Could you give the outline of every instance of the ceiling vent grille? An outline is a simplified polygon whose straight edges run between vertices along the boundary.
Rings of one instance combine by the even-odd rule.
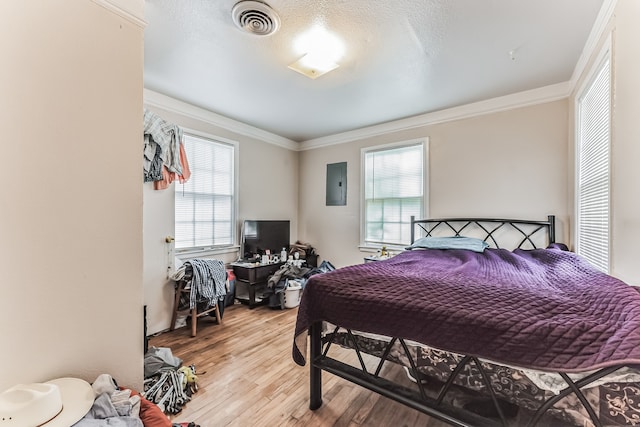
[[[237,3],[232,10],[233,21],[239,28],[247,32],[255,35],[264,36],[272,34],[277,31],[280,25],[280,20],[278,16],[272,8],[266,4],[258,1],[245,0]]]

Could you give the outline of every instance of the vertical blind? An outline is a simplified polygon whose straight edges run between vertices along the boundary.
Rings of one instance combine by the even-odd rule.
[[[232,245],[234,237],[235,212],[234,191],[234,145],[227,144],[185,134],[184,139],[185,149],[192,174],[190,180],[183,184],[176,184],[175,197],[175,244],[177,249],[222,246]]]
[[[578,101],[578,113],[577,146],[578,161],[577,170],[578,174],[577,217],[577,253],[589,260],[595,267],[604,272],[609,272],[609,242],[610,156],[610,115],[611,93],[610,62],[607,58],[601,66],[592,82],[585,89]]]
[[[410,216],[422,217],[423,207],[423,143],[400,147],[364,152],[365,185],[364,198],[364,243],[410,244]]]

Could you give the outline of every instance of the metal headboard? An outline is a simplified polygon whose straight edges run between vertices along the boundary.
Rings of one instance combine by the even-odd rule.
[[[458,236],[464,235],[463,232],[472,229],[477,233],[480,232],[480,236],[486,243],[492,243],[497,248],[501,248],[496,239],[496,233],[504,231],[515,232],[522,238],[515,247],[521,249],[524,245],[530,246],[534,249],[538,248],[534,242],[533,237],[537,238],[542,234],[546,234],[548,238],[548,244],[555,243],[555,215],[549,215],[547,221],[522,220],[514,219],[472,218],[460,218],[426,219],[416,220],[414,216],[411,217],[411,242],[415,242],[415,234],[416,228],[423,230],[425,237],[431,237],[445,233],[449,235]]]

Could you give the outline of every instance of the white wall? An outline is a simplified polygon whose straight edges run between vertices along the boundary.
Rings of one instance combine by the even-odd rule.
[[[558,241],[568,241],[568,231],[565,226],[568,220],[567,191],[567,100],[561,100],[516,109],[386,134],[368,139],[300,152],[300,233],[302,238],[316,246],[321,257],[338,266],[361,263],[364,255],[358,248],[360,215],[360,149],[365,147],[429,136],[429,140],[428,217],[461,216],[504,217],[545,220],[547,215],[554,214],[558,217]],[[326,163],[348,162],[347,171],[347,206],[325,206],[325,185]]]
[[[143,27],[90,0],[67,0],[59,2],[0,1],[0,94],[0,125],[3,129],[2,146],[4,183],[0,192],[0,234],[2,238],[0,320],[2,347],[0,358],[0,391],[18,383],[45,381],[66,375],[93,381],[100,373],[109,373],[121,384],[141,389],[143,376],[142,214],[141,170],[143,45]]]
[[[579,78],[578,87],[583,83],[608,37],[610,37],[612,45],[612,76],[614,91],[612,114],[611,185],[611,233],[610,274],[634,285],[640,285],[640,270],[637,257],[640,238],[640,197],[638,197],[638,183],[640,183],[640,169],[638,165],[640,158],[640,77],[640,26],[640,2],[633,0],[619,0],[612,18],[605,29],[584,73]],[[574,159],[572,154],[569,165],[570,192],[574,195]],[[570,100],[572,109],[571,120],[571,129],[574,125],[573,109],[577,93],[574,93]],[[572,224],[574,221],[573,199],[571,200]],[[571,133],[571,147],[573,155],[574,139]]]
[[[238,217],[237,234],[243,219],[282,219],[291,221],[291,241],[297,240],[298,218],[298,152],[229,130],[215,124],[215,120],[208,121],[206,112],[198,110],[198,117],[181,112],[195,109],[175,100],[169,100],[170,107],[146,106],[166,120],[190,130],[237,142],[239,159],[238,170]],[[169,189],[160,191],[153,190],[153,183],[144,184],[144,291],[149,333],[154,333],[169,328],[173,306],[174,291],[173,282],[167,278],[167,262],[165,236],[174,234],[174,182]],[[235,252],[211,256],[227,263],[238,259],[239,252]],[[246,129],[250,131],[250,127],[245,125]],[[199,256],[190,255],[185,258]]]
[[[638,194],[638,185],[640,181],[640,128],[639,124],[640,112],[640,41],[640,3],[636,0],[621,0],[616,13],[616,23],[614,69],[615,100],[613,111],[612,190],[612,254],[611,273],[630,283],[640,286],[640,269],[638,265],[638,242],[640,238],[640,198]]]

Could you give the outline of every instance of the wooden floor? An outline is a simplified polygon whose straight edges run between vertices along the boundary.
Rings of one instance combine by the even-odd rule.
[[[292,360],[291,353],[297,309],[274,310],[264,306],[249,310],[247,306],[237,304],[226,308],[222,325],[216,324],[215,318],[199,318],[196,338],[190,338],[190,327],[185,327],[150,338],[149,346],[170,348],[175,356],[182,358],[184,365],[195,364],[198,377],[199,390],[178,415],[172,417],[173,422],[194,422],[203,427],[238,426],[414,426],[443,427],[443,423],[323,371],[323,406],[314,412],[309,409],[309,368],[296,365]],[[391,364],[383,370],[390,377],[406,378],[403,370]],[[345,349],[335,348],[337,352],[343,352],[346,358],[350,355]]]

